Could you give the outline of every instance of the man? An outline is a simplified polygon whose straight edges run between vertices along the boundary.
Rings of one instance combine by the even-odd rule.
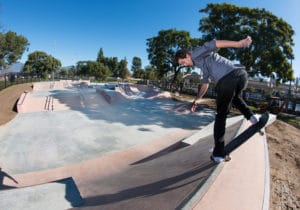
[[[191,111],[195,111],[197,105],[197,101],[203,97],[208,89],[210,80],[213,80],[216,85],[217,99],[216,97],[217,112],[214,125],[214,141],[215,145],[211,159],[216,162],[229,161],[230,159],[229,155],[225,153],[224,146],[225,148],[224,139],[227,115],[229,112],[232,104],[239,109],[246,119],[250,120],[253,124],[258,122],[258,121],[254,114],[243,100],[241,96],[242,90],[246,88],[248,80],[246,71],[244,67],[240,65],[236,65],[231,61],[221,56],[215,52],[218,48],[238,48],[247,47],[253,42],[249,35],[248,37],[239,41],[219,40],[213,40],[205,43],[204,45],[197,48],[191,52],[183,49],[176,52],[175,58],[175,62],[184,66],[195,66],[201,69],[203,73],[203,78],[201,87],[192,105]]]

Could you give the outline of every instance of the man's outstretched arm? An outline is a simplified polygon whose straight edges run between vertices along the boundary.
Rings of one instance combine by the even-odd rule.
[[[220,40],[216,40],[216,47],[219,48],[239,48],[248,47],[252,42],[252,40],[250,36],[246,36],[248,37],[239,41]]]
[[[206,92],[207,92],[209,85],[209,83],[203,83],[201,86],[201,87],[195,99],[192,104],[191,111],[194,112],[197,106],[197,100],[202,99]]]

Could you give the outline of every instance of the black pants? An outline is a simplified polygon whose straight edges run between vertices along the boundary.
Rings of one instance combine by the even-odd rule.
[[[232,105],[232,104],[244,115],[246,119],[250,119],[253,114],[253,112],[249,109],[247,105],[243,100],[241,96],[242,92],[246,87],[248,82],[247,73],[244,69],[238,69],[233,71],[219,80],[216,87],[217,97],[216,101],[217,107],[217,112],[215,120],[214,129],[214,137],[215,145],[213,153],[214,156],[219,156],[223,157],[226,155],[224,151],[224,145],[225,147],[224,139],[226,124],[226,119]]]

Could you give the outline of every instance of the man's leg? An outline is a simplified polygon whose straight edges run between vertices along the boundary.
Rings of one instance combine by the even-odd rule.
[[[217,91],[217,97],[216,101],[217,107],[217,112],[214,125],[214,137],[215,145],[213,153],[214,156],[224,157],[226,155],[224,149],[225,145],[224,138],[226,126],[226,119],[231,107],[231,103],[234,95],[235,85],[236,82],[229,77],[230,78],[226,78],[220,83],[219,83],[216,89]]]
[[[224,152],[224,147],[225,145],[224,140],[225,128],[226,116],[219,114],[217,114],[216,117],[214,127],[214,141],[215,145],[213,153],[214,156],[219,156],[223,157],[225,155]],[[225,117],[225,121],[224,119]]]
[[[240,112],[244,115],[247,120],[249,120],[254,114],[249,108],[248,106],[242,98],[242,91],[246,88],[247,84],[247,74],[245,71],[241,71],[237,73],[240,75],[237,75],[239,79],[237,84],[232,102],[235,107],[240,110]]]

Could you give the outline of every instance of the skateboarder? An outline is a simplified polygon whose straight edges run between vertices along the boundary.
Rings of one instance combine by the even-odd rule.
[[[191,111],[195,111],[197,105],[197,101],[203,97],[208,89],[210,80],[213,80],[216,85],[217,99],[216,97],[217,112],[214,125],[214,142],[215,144],[211,159],[216,162],[229,161],[230,159],[229,155],[225,153],[224,146],[225,148],[224,137],[226,125],[226,119],[232,104],[239,109],[246,119],[251,121],[252,124],[257,123],[258,121],[253,112],[248,107],[241,97],[242,90],[245,89],[248,81],[247,74],[244,66],[235,64],[231,61],[215,52],[219,48],[238,48],[247,47],[253,42],[249,35],[248,37],[239,41],[219,40],[214,40],[210,41],[190,52],[190,51],[183,49],[176,52],[174,61],[181,65],[189,67],[190,66],[195,66],[201,69],[203,73],[203,78],[201,87],[195,99],[192,104]]]

